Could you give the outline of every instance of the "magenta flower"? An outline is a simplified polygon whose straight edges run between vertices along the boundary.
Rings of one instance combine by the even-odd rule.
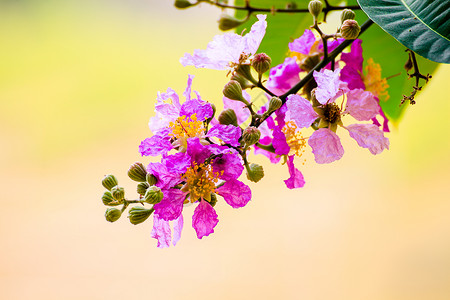
[[[282,95],[300,81],[299,74],[301,70],[294,58],[288,56],[283,63],[275,67],[270,70],[269,77],[267,82],[267,86],[270,91],[278,95]]]
[[[236,64],[241,63],[243,57],[248,58],[252,55],[255,54],[265,34],[267,25],[266,19],[266,15],[257,15],[258,21],[253,24],[250,32],[243,36],[233,33],[226,33],[222,35],[216,35],[213,39],[207,46],[208,47],[204,50],[195,49],[193,55],[187,53],[179,60],[183,66],[192,65],[198,68],[207,68],[220,70],[224,70]]]

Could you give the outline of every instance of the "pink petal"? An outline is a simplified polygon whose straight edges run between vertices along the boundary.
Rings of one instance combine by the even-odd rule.
[[[155,213],[162,219],[168,221],[177,219],[181,215],[185,198],[187,193],[181,191],[177,189],[171,189],[167,190],[163,190],[164,196],[161,202],[154,205]]]
[[[174,230],[173,240],[172,242],[175,247],[181,237],[181,234],[183,227],[184,222],[183,217],[181,214],[176,220],[174,220],[173,228]]]
[[[151,237],[156,239],[158,240],[157,247],[160,248],[166,248],[170,246],[171,235],[171,231],[170,227],[169,222],[159,218],[158,215],[154,214],[153,217],[153,228],[151,233]]]
[[[341,144],[339,137],[332,131],[326,128],[321,128],[313,133],[309,139],[307,143],[311,146],[314,156],[315,154],[315,161],[320,164],[329,163],[340,159],[344,155],[344,150]]]
[[[193,221],[192,225],[196,232],[199,239],[210,234],[214,232],[214,228],[218,222],[218,217],[213,207],[205,200],[201,200],[199,204],[194,211],[192,219]]]
[[[295,121],[296,125],[300,128],[309,127],[317,119],[318,115],[314,110],[310,102],[297,94],[288,95],[286,104],[288,109],[290,112],[290,117]]]
[[[243,183],[239,181],[234,179],[235,180],[229,180],[225,182],[222,186],[216,189],[217,194],[223,197],[228,204],[234,208],[238,208],[243,207],[251,200],[251,191],[249,187]]]
[[[289,48],[290,51],[295,52],[301,53],[307,55],[308,55],[310,51],[312,46],[316,40],[314,33],[310,30],[306,29],[303,34],[303,35],[296,39],[291,43],[288,44]]]
[[[266,32],[267,25],[266,16],[267,15],[259,14],[257,15],[258,21],[253,24],[249,33],[244,36],[243,40],[244,46],[242,52],[246,53],[247,54],[255,54],[258,49],[261,42]]]
[[[314,71],[313,75],[318,85],[316,91],[315,95],[320,104],[324,104],[331,103],[335,100],[335,96],[338,94],[341,84],[339,77],[340,69],[336,69],[334,72],[326,69],[322,69],[321,72]]]
[[[292,155],[288,157],[287,165],[289,170],[290,178],[284,181],[286,185],[289,189],[300,188],[304,186],[305,182],[304,178],[302,174],[299,170],[295,168],[294,163],[294,155]]]
[[[379,110],[379,106],[374,96],[371,92],[365,91],[361,89],[355,89],[347,92],[347,99],[346,112],[353,116],[356,120],[361,121],[367,121],[372,119],[378,114]]]
[[[351,137],[356,140],[359,146],[364,148],[368,148],[371,153],[375,155],[381,153],[385,149],[389,149],[389,142],[388,138],[384,137],[383,133],[376,125],[372,124],[353,124],[346,127],[348,130]]]

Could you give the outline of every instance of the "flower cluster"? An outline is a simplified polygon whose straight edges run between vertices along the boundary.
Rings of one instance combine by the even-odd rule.
[[[151,204],[151,210],[136,206],[130,210],[129,220],[134,224],[142,223],[153,213],[153,228],[151,236],[158,240],[158,247],[166,247],[179,241],[184,223],[183,210],[194,204],[192,224],[199,239],[212,233],[219,220],[215,205],[221,198],[233,208],[244,207],[251,199],[251,189],[239,179],[245,170],[248,181],[257,182],[264,177],[263,166],[250,164],[248,156],[252,147],[255,154],[264,154],[273,163],[283,162],[288,168],[289,178],[283,181],[288,189],[304,187],[305,180],[300,170],[295,167],[295,157],[301,157],[309,144],[317,164],[331,163],[343,157],[344,149],[337,134],[338,130],[346,130],[359,146],[367,149],[373,154],[378,154],[389,147],[389,141],[383,134],[388,131],[387,121],[379,104],[379,99],[385,97],[386,81],[381,79],[379,69],[372,61],[364,75],[361,40],[354,41],[350,51],[340,55],[335,62],[315,71],[316,66],[334,49],[344,41],[340,32],[318,39],[310,29],[289,44],[290,54],[282,64],[270,69],[271,59],[266,53],[256,53],[267,29],[266,15],[257,15],[258,20],[246,35],[228,33],[214,37],[204,50],[195,50],[193,54],[185,54],[179,61],[184,65],[228,71],[232,78],[223,91],[224,110],[216,117],[216,109],[213,104],[202,99],[198,92],[191,92],[193,76],[189,75],[186,89],[183,94],[184,101],[180,101],[180,96],[170,88],[164,93],[158,93],[155,108],[155,116],[150,119],[149,126],[153,135],[140,143],[139,150],[142,156],[156,156],[161,158],[159,162],[150,162],[147,167],[135,163],[129,171],[130,178],[139,182],[138,193],[142,196],[137,200],[125,200],[123,189],[117,187],[117,180],[112,177],[105,178],[103,184],[109,191],[105,192],[103,202],[109,206],[123,205],[122,211],[112,207],[107,212],[107,220],[115,222],[130,203]],[[267,102],[257,109],[252,102],[251,96],[246,89],[261,88],[267,97]],[[312,77],[303,87],[296,88],[304,73],[312,73]],[[306,137],[303,128],[311,128],[312,134]],[[379,116],[384,118],[383,129],[377,120]],[[266,82],[261,79],[268,70],[269,74]]]

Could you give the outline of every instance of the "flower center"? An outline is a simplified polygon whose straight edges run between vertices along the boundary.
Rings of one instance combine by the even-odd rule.
[[[201,198],[209,201],[211,198],[211,193],[215,192],[216,185],[219,179],[223,172],[213,172],[211,165],[207,164],[198,164],[194,162],[191,167],[188,168],[186,172],[182,177],[185,180],[190,192],[190,201],[194,202]]]
[[[292,153],[299,157],[303,156],[302,155],[305,151],[306,143],[306,139],[303,137],[295,123],[295,122],[291,121],[287,121],[285,125],[282,130],[286,137],[286,140],[290,148]]]
[[[202,122],[197,120],[196,114],[194,114],[189,117],[183,116],[179,117],[175,122],[170,122],[169,126],[173,131],[168,135],[178,140],[181,146],[185,148],[187,147],[187,139],[193,137],[201,137],[204,133],[204,128]]]
[[[334,103],[330,103],[332,104],[326,104],[324,107],[324,111],[323,115],[325,120],[330,123],[333,124],[339,121],[340,121],[341,113],[340,109],[338,105]]]

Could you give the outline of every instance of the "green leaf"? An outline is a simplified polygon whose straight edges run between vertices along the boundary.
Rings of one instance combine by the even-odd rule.
[[[395,38],[402,44],[420,55],[433,61],[444,63],[450,63],[450,1],[446,0],[357,0],[361,7],[367,15],[385,31]]]

